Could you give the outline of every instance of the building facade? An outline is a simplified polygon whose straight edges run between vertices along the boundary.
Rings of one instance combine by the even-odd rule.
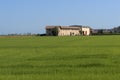
[[[78,26],[46,26],[46,35],[49,36],[73,36],[86,35],[90,35],[90,27]]]
[[[86,36],[91,34],[91,28],[89,27],[83,26],[82,29],[82,35],[85,35]]]

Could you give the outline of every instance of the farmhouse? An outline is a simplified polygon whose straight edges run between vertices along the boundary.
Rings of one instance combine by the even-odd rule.
[[[90,35],[90,27],[86,26],[82,26],[75,25],[71,26],[46,26],[46,35],[49,36],[74,36],[85,35],[87,35],[85,36]]]

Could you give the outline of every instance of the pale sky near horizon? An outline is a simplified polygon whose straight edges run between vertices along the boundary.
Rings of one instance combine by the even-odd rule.
[[[111,28],[120,25],[120,0],[0,0],[0,34],[20,33],[28,33],[26,32],[35,33],[45,33],[45,26],[48,25],[67,25],[65,26],[74,25],[85,25],[90,26],[93,28]]]

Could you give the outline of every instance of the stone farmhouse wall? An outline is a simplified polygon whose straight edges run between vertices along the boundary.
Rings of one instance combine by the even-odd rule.
[[[80,35],[81,28],[77,27],[67,27],[63,26],[65,27],[59,27],[58,30],[58,36],[75,36]]]

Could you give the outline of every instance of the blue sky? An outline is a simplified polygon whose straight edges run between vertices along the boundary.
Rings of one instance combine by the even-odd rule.
[[[26,32],[35,33],[44,33],[45,31],[45,26],[48,25],[87,25],[92,27],[93,28],[111,28],[115,26],[119,26],[120,24],[120,8],[120,0],[0,0],[0,34],[17,33],[28,33]]]

